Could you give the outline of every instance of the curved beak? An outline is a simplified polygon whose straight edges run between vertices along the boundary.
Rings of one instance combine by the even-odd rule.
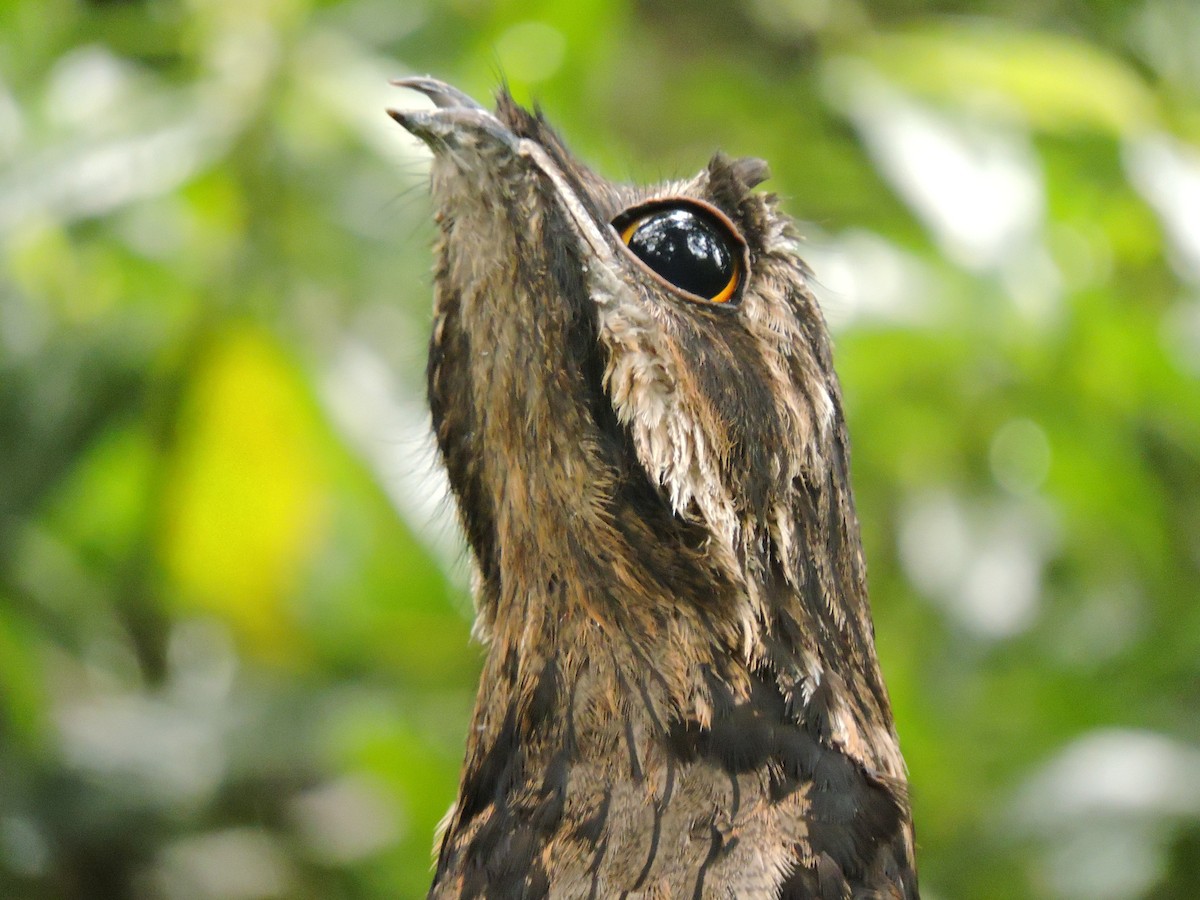
[[[514,150],[519,139],[490,112],[472,98],[450,85],[427,76],[392,80],[391,84],[421,93],[434,103],[434,109],[387,109],[387,113],[405,129],[436,151],[439,147],[459,144],[465,134],[483,134],[495,142]]]

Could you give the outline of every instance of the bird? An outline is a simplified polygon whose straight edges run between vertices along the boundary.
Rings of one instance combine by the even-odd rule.
[[[756,189],[770,174],[764,161],[716,154],[694,177],[648,186],[609,182],[574,157],[540,110],[521,107],[503,87],[492,110],[428,75],[394,81],[433,104],[387,112],[432,151],[430,182],[436,228],[432,329],[426,377],[432,426],[474,565],[475,631],[486,651],[456,798],[440,829],[430,898],[726,898],[777,900],[919,897],[907,775],[875,649],[863,551],[850,480],[848,439],[829,337],[796,226],[773,195]]]

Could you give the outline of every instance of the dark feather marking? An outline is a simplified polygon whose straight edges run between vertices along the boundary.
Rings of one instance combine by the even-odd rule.
[[[831,714],[831,708],[834,698],[832,687],[834,680],[840,680],[835,673],[827,673],[816,685],[804,709],[804,717],[811,730],[821,742],[828,745],[832,743]]]
[[[494,842],[495,849],[486,855],[474,854],[468,861],[465,873],[463,896],[527,897],[527,879],[533,870],[537,847],[536,835],[533,829],[526,825],[510,826],[500,821],[500,817],[495,817],[480,829],[503,831],[503,838]]]
[[[664,734],[666,730],[655,711],[647,686],[641,678],[635,678],[635,683],[648,718],[656,734]],[[662,690],[669,696],[670,688],[665,678],[649,658],[631,641],[628,645],[634,656],[643,667],[642,672],[647,673],[652,678],[657,680]],[[628,690],[628,684],[623,686]]]
[[[771,767],[768,778],[768,784],[769,798],[772,803],[778,804],[799,789],[801,785],[798,780],[775,767]]]
[[[731,787],[731,799],[728,814],[731,821],[736,820],[740,807],[741,797],[738,776],[735,772],[728,772],[727,775],[730,781]]]
[[[595,900],[598,896],[597,892],[599,887],[599,872],[600,866],[607,849],[608,843],[606,838],[598,847],[592,865],[589,870],[591,881],[590,890],[588,896],[589,900]]]
[[[546,723],[552,721],[559,708],[559,678],[557,658],[552,654],[545,661],[530,699],[526,714],[529,732],[537,733]]]
[[[724,845],[724,839],[714,823],[710,828],[711,842],[709,851],[701,865],[698,871],[692,900],[703,900],[703,887],[708,868],[720,855]]]
[[[526,890],[521,896],[523,900],[541,900],[548,897],[550,892],[549,876],[544,867],[539,863],[535,862],[528,876]]]
[[[823,852],[818,854],[816,869],[819,889],[821,898],[841,898],[847,896],[851,890],[843,869],[829,854]]]
[[[710,728],[702,728],[695,722],[676,723],[671,730],[669,747],[683,760],[708,759],[721,767],[731,778],[767,766],[781,773],[772,782],[773,795],[781,799],[803,784],[809,784],[809,843],[814,853],[825,853],[849,878],[862,879],[880,842],[897,838],[902,822],[900,804],[886,786],[871,777],[858,763],[828,743],[826,713],[822,712],[815,721],[792,722],[778,686],[761,672],[753,679],[751,700],[714,715]]]
[[[666,760],[666,772],[665,783],[662,797],[658,802],[661,807],[665,809],[670,802],[674,792],[676,772],[676,760],[669,755]]]
[[[596,845],[602,834],[606,821],[611,800],[611,793],[606,791],[600,804],[594,813],[574,826],[572,836],[577,840],[589,845]]]
[[[819,892],[816,873],[798,862],[789,875],[781,885],[778,900],[826,900]],[[841,900],[839,896],[829,900]]]
[[[517,729],[517,717],[515,709],[510,707],[493,743],[469,769],[462,785],[456,819],[461,825],[468,823],[490,804],[502,800],[516,781],[523,762],[523,753]]]
[[[545,769],[545,775],[539,792],[541,801],[531,815],[531,824],[541,834],[552,834],[561,822],[566,802],[568,776],[571,756],[567,748],[562,748],[554,754]]]
[[[661,835],[663,808],[661,804],[655,803],[654,808],[654,818],[649,850],[646,862],[631,890],[639,890],[649,875],[657,856],[659,842]]]
[[[627,708],[622,715],[625,741],[629,758],[630,775],[635,783],[641,783],[643,774],[637,751],[632,719]],[[628,683],[623,675],[618,670],[618,682],[623,696],[629,696],[630,692]]]
[[[502,672],[510,685],[515,685],[519,676],[520,666],[520,657],[515,647],[510,647],[504,652]]]
[[[591,882],[589,894],[589,900],[596,900],[599,883],[599,872],[608,847],[608,835],[601,838],[611,802],[611,790],[606,790],[599,808],[593,818],[592,823],[582,835],[578,829],[575,833],[597,846],[589,870]]]
[[[527,736],[547,723],[557,705],[558,675],[556,662],[552,658],[545,663],[522,716],[511,705],[494,741],[465,777],[456,821],[459,828],[491,808],[491,812],[460,853],[463,876],[463,897],[502,896],[543,897],[549,889],[546,873],[539,874],[535,859],[542,840],[558,828],[564,811],[570,755],[565,747],[552,756],[544,770],[536,801],[525,807],[512,806],[512,790],[524,775]],[[444,852],[438,868],[445,866],[449,858]],[[546,891],[538,892],[543,883]]]
[[[475,404],[466,401],[475,394],[470,366],[446,364],[450,359],[470,359],[472,352],[470,337],[459,323],[461,304],[459,292],[448,287],[449,281],[441,271],[437,280],[441,288],[441,306],[445,310],[442,326],[443,340],[432,344],[427,368],[428,394],[434,431],[460,511],[460,518],[483,575],[487,578],[496,578],[499,572],[495,543],[495,518],[488,489],[484,482],[476,448],[469,446],[469,436],[476,434]]]
[[[577,696],[580,685],[588,669],[588,661],[584,660],[575,675],[570,686],[566,711],[566,723],[564,743],[564,748],[568,754],[574,754],[577,748],[576,726],[575,721]]]
[[[641,783],[644,777],[638,757],[632,719],[627,712],[623,717],[626,744],[629,756],[630,776],[635,783]]]
[[[734,698],[727,681],[714,672],[712,664],[704,663],[698,669],[707,689],[714,719],[722,719],[732,714],[735,708]]]

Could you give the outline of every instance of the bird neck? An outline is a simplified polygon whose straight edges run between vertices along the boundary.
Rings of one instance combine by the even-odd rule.
[[[483,582],[480,601],[492,609],[490,642],[457,801],[443,837],[433,897],[481,896],[484,882],[499,896],[537,896],[538,879],[607,897],[627,892],[668,897],[685,876],[699,890],[712,853],[711,883],[733,884],[736,896],[778,896],[799,852],[837,852],[839,865],[876,858],[882,845],[897,859],[911,858],[911,837],[901,765],[888,711],[852,705],[858,692],[871,704],[877,672],[836,669],[838,659],[824,654],[787,609],[801,606],[801,593],[768,577],[762,586],[777,612],[747,650],[740,630],[722,615],[720,590],[705,609],[662,590],[650,596],[638,579],[648,560],[614,560],[597,551],[590,559],[592,574],[571,578],[558,570]],[[810,896],[798,882],[786,896]],[[799,866],[790,878],[807,878],[809,870]],[[608,580],[595,577],[602,564]]]

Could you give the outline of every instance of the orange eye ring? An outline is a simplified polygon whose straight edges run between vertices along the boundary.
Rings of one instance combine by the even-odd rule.
[[[629,223],[621,233],[621,239],[623,244],[628,245],[633,234],[642,223],[642,220],[634,218]]]
[[[616,217],[612,224],[623,244],[640,267],[658,282],[694,301],[712,304],[725,304],[737,297],[748,268],[748,249],[736,227],[722,212],[709,204],[690,198],[667,198],[634,207]]]
[[[719,294],[711,298],[709,302],[716,303],[724,303],[729,301],[733,297],[734,293],[740,285],[741,277],[741,265],[739,261],[735,259],[732,275],[726,285]]]

